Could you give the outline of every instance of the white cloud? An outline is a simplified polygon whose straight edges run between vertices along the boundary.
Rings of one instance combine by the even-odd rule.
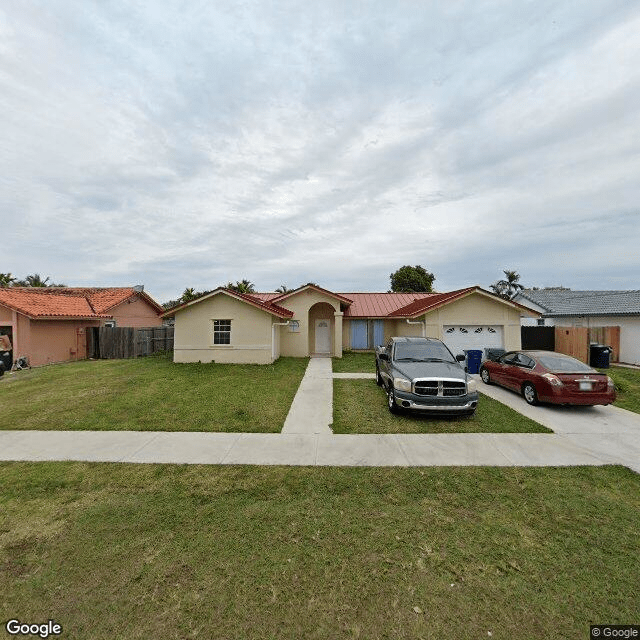
[[[608,288],[638,287],[637,224],[640,122],[635,107],[640,97],[640,56],[636,43],[640,12],[627,2],[492,4],[463,3],[432,5],[373,3],[361,6],[327,2],[306,7],[264,4],[90,3],[69,1],[55,8],[46,3],[14,5],[0,13],[0,205],[5,243],[2,270],[21,275],[37,271],[71,284],[128,284],[141,282],[160,299],[174,297],[185,287],[207,288],[246,276],[263,289],[309,281],[343,289],[387,289],[389,273],[402,264],[421,264],[435,273],[440,290],[495,281],[503,268],[518,268],[525,283]]]

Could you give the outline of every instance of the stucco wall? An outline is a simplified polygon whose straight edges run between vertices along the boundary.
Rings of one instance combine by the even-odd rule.
[[[174,362],[220,362],[253,363],[266,364],[272,362],[272,323],[280,320],[261,310],[222,293],[205,300],[175,313]],[[215,319],[224,320],[231,319],[231,345],[213,345],[213,323]]]
[[[520,311],[478,293],[473,293],[460,300],[452,302],[425,315],[415,319],[426,321],[426,336],[444,340],[443,325],[498,325],[503,327],[505,346],[506,350],[519,349],[521,345],[520,320]],[[423,329],[420,324],[408,324],[405,318],[384,321],[385,341],[394,336],[421,337]],[[345,345],[350,345],[350,319],[346,318],[344,323],[343,332],[343,341]]]
[[[329,305],[336,311],[340,311],[340,305],[338,301],[326,295],[311,289],[307,289],[291,296],[278,303],[285,308],[295,313],[292,319],[300,322],[300,331],[296,333],[289,332],[288,327],[282,327],[280,348],[282,356],[303,357],[309,356],[310,344],[313,349],[315,338],[313,320],[309,320],[309,311],[314,304],[323,302]],[[335,353],[336,345],[336,338],[332,333],[332,341]],[[334,321],[333,312],[331,312],[332,329]]]
[[[118,327],[145,327],[158,326],[162,324],[162,320],[154,309],[142,298],[138,296],[115,307],[108,312],[116,321]]]
[[[28,355],[31,366],[38,366],[58,362],[86,359],[86,328],[90,326],[99,326],[99,321],[86,320],[64,321],[29,320],[19,314],[18,329],[18,351],[14,351],[14,358],[23,355]]]
[[[476,292],[426,314],[427,330],[428,336],[438,328],[439,334],[432,336],[443,340],[444,336],[442,329],[443,325],[498,325],[503,327],[504,345],[505,350],[521,349],[520,311],[507,305]]]

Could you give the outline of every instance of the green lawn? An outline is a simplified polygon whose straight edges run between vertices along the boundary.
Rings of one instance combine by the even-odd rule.
[[[365,373],[375,373],[375,355],[373,351],[367,352],[357,352],[345,351],[342,358],[332,358],[333,372],[348,373],[360,372]]]
[[[394,416],[388,411],[385,391],[376,385],[374,380],[350,379],[334,379],[334,421],[332,428],[335,433],[464,433],[476,432],[507,433],[515,432],[524,433],[532,432],[551,433],[549,429],[526,417],[490,397],[481,394],[476,412],[473,417],[458,417],[428,416],[411,413]]]
[[[5,376],[0,380],[0,403],[4,409],[0,414],[0,429],[215,431],[242,432],[280,432],[308,362],[302,358],[281,358],[272,365],[175,364],[166,356],[137,359],[88,361],[42,367]]]
[[[617,398],[614,405],[640,414],[640,370],[623,367],[613,366],[608,369],[600,369],[601,372],[607,374],[613,379],[616,386]]]
[[[82,640],[145,639],[360,639],[483,638],[528,640],[588,638],[590,623],[626,623],[639,621],[637,578],[640,573],[640,476],[621,467],[537,468],[446,468],[404,469],[240,467],[58,463],[1,463],[0,472],[0,619],[39,622],[52,618],[63,626],[63,638]]]

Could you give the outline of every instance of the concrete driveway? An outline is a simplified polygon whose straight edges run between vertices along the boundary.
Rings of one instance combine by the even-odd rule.
[[[611,405],[590,407],[542,405],[532,406],[528,405],[522,396],[512,391],[493,385],[485,385],[476,374],[480,392],[499,401],[524,415],[553,430],[560,440],[580,447],[608,463],[623,464],[640,473],[640,415]]]

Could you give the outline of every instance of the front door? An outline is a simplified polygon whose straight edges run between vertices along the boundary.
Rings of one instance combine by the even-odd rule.
[[[330,320],[325,319],[315,319],[315,353],[329,354],[331,351]]]

